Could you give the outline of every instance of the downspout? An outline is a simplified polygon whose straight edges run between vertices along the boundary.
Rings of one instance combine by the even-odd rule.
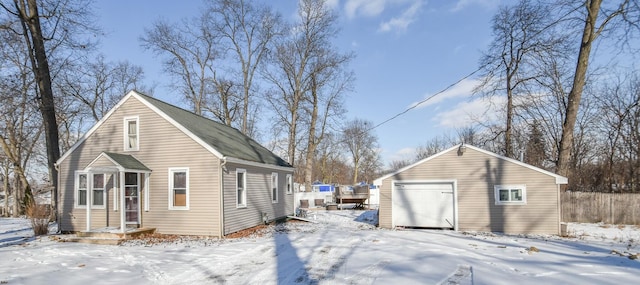
[[[224,235],[224,176],[226,168],[226,166],[225,166],[227,162],[226,157],[221,157],[220,170],[219,180],[220,186],[220,194],[219,199],[220,203],[219,208],[219,238],[222,238]]]
[[[58,197],[53,197],[54,201],[55,211],[54,210],[55,219],[57,226],[57,234],[58,234],[62,233],[60,219]],[[55,169],[58,174],[56,178],[57,182],[56,188],[57,187],[61,186],[60,181],[60,176],[59,165],[60,164],[54,163],[54,167]],[[59,194],[61,192],[59,191],[53,191]],[[9,198],[5,196],[5,200]]]
[[[561,189],[561,185],[556,183],[557,187],[557,202],[558,216],[557,231],[559,236],[563,236],[565,234],[562,229],[563,227],[563,217],[562,208]]]

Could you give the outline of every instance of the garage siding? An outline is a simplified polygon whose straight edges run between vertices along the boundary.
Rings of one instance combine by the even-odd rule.
[[[469,231],[490,231],[510,233],[534,233],[559,234],[560,217],[559,213],[558,188],[554,177],[510,161],[469,148],[463,155],[459,155],[456,148],[425,161],[394,175],[382,180],[380,199],[380,227],[393,228],[391,212],[392,203],[391,198],[393,181],[428,180],[457,180],[457,194],[458,230]],[[521,184],[526,185],[526,205],[495,205],[494,185]]]

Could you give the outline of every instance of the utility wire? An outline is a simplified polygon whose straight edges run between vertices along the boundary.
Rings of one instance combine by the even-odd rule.
[[[446,91],[455,86],[464,80],[472,76],[476,73],[482,69],[482,67],[480,67],[472,72],[453,83],[436,93],[409,107],[403,111],[378,124],[371,128],[369,131],[373,130],[384,124],[385,124],[403,115],[411,110],[416,108],[422,104],[445,92]]]
[[[439,95],[443,93],[454,86],[458,84],[462,81],[472,76],[476,73],[484,68],[482,66],[450,85],[438,92],[426,98],[401,112],[378,124],[368,130],[369,131],[373,130],[386,123],[393,120],[426,102]],[[540,34],[548,29],[553,27],[557,24],[563,21],[567,20],[567,17],[577,10],[582,8],[582,6],[578,5],[576,7],[568,11],[557,20],[549,23],[541,29],[534,34],[534,37]]]

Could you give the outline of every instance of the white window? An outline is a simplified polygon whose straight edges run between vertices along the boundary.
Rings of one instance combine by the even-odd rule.
[[[139,150],[139,117],[128,117],[124,119],[124,151],[135,151]]]
[[[526,185],[494,185],[495,204],[498,205],[522,204],[526,204]]]
[[[272,203],[278,203],[278,173],[272,173],[271,178],[271,197]]]
[[[105,180],[105,174],[93,174],[92,185],[92,207],[100,208],[105,206],[106,195],[105,186],[106,181]]]
[[[247,203],[246,202],[246,170],[244,169],[237,169],[236,172],[236,189],[237,189],[236,193],[237,199],[236,198],[238,208],[242,207],[246,207]]]
[[[189,168],[169,168],[169,210],[189,210]]]
[[[88,178],[87,173],[81,172],[76,172],[75,177],[75,207],[86,207],[87,203]]]
[[[293,187],[292,176],[291,174],[287,174],[286,177],[286,193],[288,194],[292,194],[293,192]]]

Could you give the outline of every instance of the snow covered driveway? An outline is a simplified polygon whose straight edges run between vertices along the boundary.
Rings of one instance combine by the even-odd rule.
[[[293,222],[267,228],[263,235],[234,239],[185,239],[166,243],[146,244],[141,241],[132,241],[120,246],[107,246],[57,242],[48,237],[32,238],[28,220],[0,218],[0,284],[312,284],[619,284],[636,284],[640,275],[640,261],[628,257],[639,252],[640,230],[633,226],[620,227],[591,224],[569,224],[569,233],[576,237],[562,238],[551,236],[509,236],[486,233],[468,233],[432,230],[381,230],[372,226],[376,219],[374,211],[349,211],[315,212],[315,223]]]

